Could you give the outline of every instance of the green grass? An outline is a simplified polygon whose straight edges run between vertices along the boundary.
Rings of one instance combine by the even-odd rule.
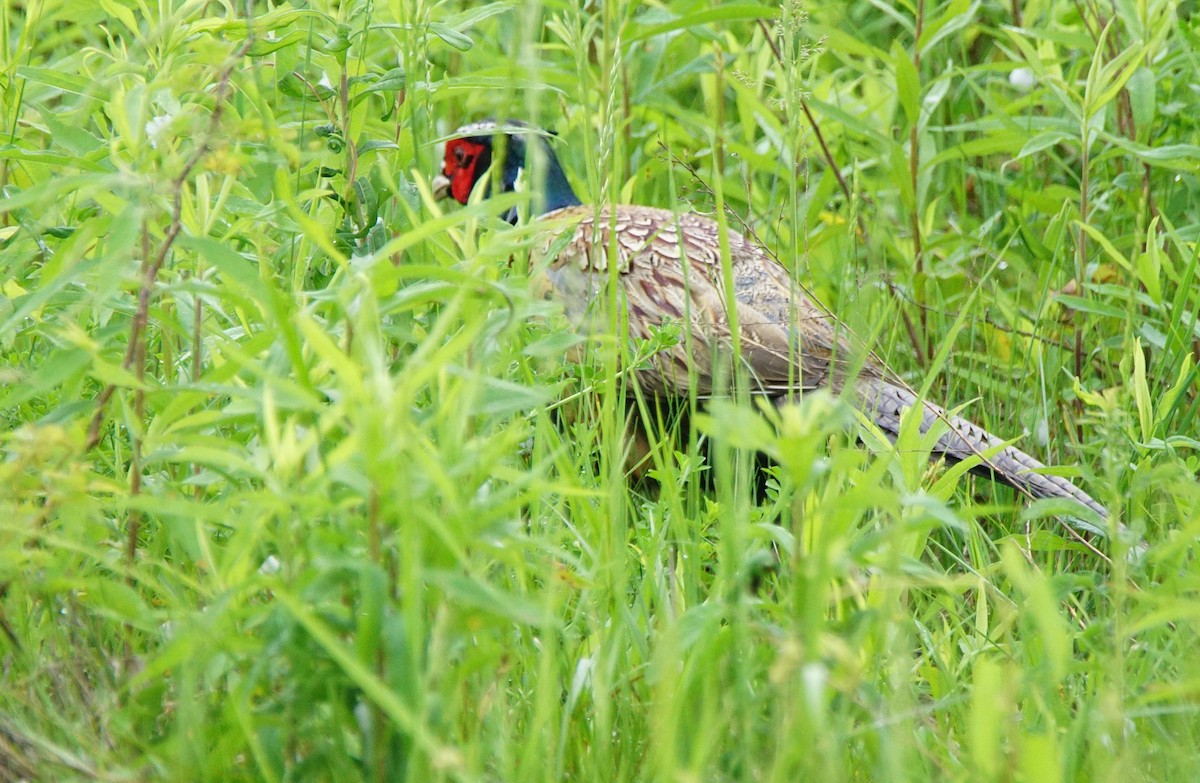
[[[4,4],[0,238],[0,780],[829,781],[1193,781],[1200,772],[1200,631],[1197,266],[1200,231],[1200,40],[1191,2],[844,2],[800,7],[697,2],[255,3],[42,1]],[[537,230],[497,220],[512,202],[447,207],[427,197],[445,134],[483,116],[527,118],[559,132],[558,152],[584,199],[726,212],[731,229],[744,224],[910,383],[992,429],[1078,477],[1148,548],[1134,559],[1120,536],[1089,552],[1065,534],[1056,507],[927,463],[928,442],[865,449],[846,405],[822,394],[775,413],[726,400],[691,414],[693,429],[641,398],[629,403],[620,355],[654,350],[608,335],[582,367],[563,358],[578,340],[522,272]],[[627,411],[657,421],[645,480],[625,477]]]

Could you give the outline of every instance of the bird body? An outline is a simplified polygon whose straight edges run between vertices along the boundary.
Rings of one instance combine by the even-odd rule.
[[[648,340],[660,327],[678,323],[687,335],[636,369],[637,385],[649,395],[705,398],[728,390],[734,356],[749,378],[750,391],[782,402],[819,387],[847,393],[866,417],[891,438],[899,435],[903,412],[921,405],[921,434],[941,424],[945,429],[934,451],[953,462],[982,457],[975,471],[1038,497],[1064,497],[1077,502],[1103,517],[1107,514],[1095,500],[1064,477],[1042,474],[1043,464],[975,424],[922,400],[877,360],[857,347],[845,326],[804,292],[787,270],[758,245],[736,231],[727,230],[728,267],[724,267],[718,222],[697,213],[640,206],[584,206],[571,191],[555,157],[541,136],[512,135],[512,123],[508,127],[504,187],[530,147],[537,147],[546,169],[540,213],[548,227],[546,240],[534,254],[535,268],[545,268],[546,292],[561,302],[568,317],[580,329],[589,330],[610,279],[617,279],[631,337]],[[448,143],[442,177],[434,185],[464,203],[483,172],[461,164],[491,159],[491,134],[505,132],[494,124],[480,123],[461,130],[462,138]],[[729,302],[726,269],[731,273],[732,307]]]
[[[649,367],[639,371],[639,385],[647,392],[705,398],[719,391],[720,362],[734,356],[732,324],[723,282],[716,222],[700,215],[639,206],[600,207],[575,206],[550,212],[543,219],[572,226],[552,233],[534,260],[535,267],[550,248],[556,250],[553,258],[545,259],[545,277],[575,324],[583,326],[587,313],[593,312],[607,279],[610,252],[620,280],[632,338],[648,340],[654,330],[676,323],[692,337],[652,358]],[[849,349],[835,333],[839,324],[804,295],[783,267],[771,261],[762,249],[735,232],[729,232],[729,249],[742,365],[750,371],[754,392],[774,396],[829,386],[839,391],[842,380],[830,378],[830,372],[841,367],[830,360],[840,349],[849,360]],[[570,229],[571,238],[560,248],[559,234]]]

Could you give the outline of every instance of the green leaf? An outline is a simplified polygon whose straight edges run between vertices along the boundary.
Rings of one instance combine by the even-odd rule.
[[[103,580],[90,580],[88,589],[83,592],[84,601],[95,609],[138,627],[146,627],[151,625],[154,614],[137,592],[117,577]]]
[[[513,10],[513,6],[508,2],[495,2],[464,10],[445,20],[449,27],[458,30],[465,30],[490,17]]]
[[[100,0],[99,4],[108,16],[117,18],[135,37],[140,36],[140,29],[136,18],[133,12],[127,5],[109,0]]]
[[[925,24],[920,38],[917,42],[917,49],[924,55],[939,42],[954,33],[960,31],[976,19],[980,4],[979,0],[972,2],[968,0],[954,0],[945,7],[940,15]]]
[[[308,312],[302,310],[295,313],[294,318],[297,327],[305,339],[305,345],[330,367],[343,381],[347,388],[352,389],[356,394],[360,393],[363,380],[362,368],[344,351],[332,339],[325,325]]]
[[[352,37],[354,32],[348,24],[338,24],[334,35],[324,37],[325,47],[326,51],[336,55],[343,55],[337,59],[340,63],[344,61],[344,53],[349,49],[352,44]]]
[[[1141,130],[1152,123],[1155,115],[1156,103],[1156,88],[1154,72],[1144,66],[1138,68],[1130,77],[1127,86],[1133,118],[1136,125]]]
[[[111,167],[93,162],[85,157],[67,152],[60,152],[52,150],[40,150],[22,149],[10,144],[0,146],[0,160],[15,160],[67,168],[73,168],[95,172],[101,172],[112,171]]]
[[[997,775],[1000,763],[1002,743],[1002,725],[1008,717],[1000,707],[1010,699],[1005,695],[1006,684],[1010,679],[1001,667],[989,657],[981,657],[973,662],[970,692],[971,706],[965,734],[972,767],[987,779]]]
[[[472,608],[477,611],[501,617],[523,625],[542,626],[550,621],[542,607],[535,602],[512,593],[502,592],[490,585],[487,580],[447,571],[426,571],[426,578],[429,584],[441,588],[453,605]]]
[[[181,237],[178,244],[182,247],[194,251],[219,270],[235,287],[247,290],[258,303],[265,305],[270,302],[271,296],[269,289],[259,275],[258,266],[244,256],[234,251],[224,244],[210,237]]]
[[[1154,434],[1154,423],[1155,419],[1146,372],[1145,358],[1140,339],[1135,338],[1132,352],[1134,367],[1130,382],[1133,388],[1133,395],[1137,411],[1142,440],[1148,443]]]
[[[92,97],[104,102],[109,101],[110,95],[103,82],[94,78],[49,68],[29,66],[19,66],[16,71],[18,76],[29,81],[41,83],[69,93]]]
[[[1022,534],[1003,537],[1000,541],[1007,541],[1021,548],[1028,547],[1029,551],[1048,552],[1061,552],[1065,551],[1080,552],[1087,552],[1088,548],[1077,541],[1071,540],[1046,529],[1035,529],[1030,535]]]
[[[897,98],[902,107],[910,127],[918,123],[920,107],[920,86],[919,75],[911,57],[903,48],[897,40],[893,40],[891,51],[891,58],[894,68]]]
[[[354,650],[343,643],[338,634],[309,607],[306,602],[279,588],[274,595],[279,602],[342,670],[345,675],[359,687],[366,698],[376,705],[393,721],[411,737],[424,752],[433,756],[450,752],[448,748],[443,748],[430,730],[421,714],[402,701],[393,690],[366,665],[360,661]]]
[[[207,446],[201,445],[190,445],[178,446],[178,438],[168,441],[171,446],[160,449],[148,450],[145,456],[145,464],[149,466],[160,464],[166,465],[171,464],[205,466],[217,469],[222,475],[237,475],[258,479],[264,473],[255,463],[242,454],[229,448],[228,444]],[[153,442],[148,439],[147,446],[154,446]]]
[[[400,148],[395,142],[384,140],[370,140],[358,146],[357,150],[360,156],[372,151],[385,150],[396,150]]]
[[[982,138],[971,139],[956,146],[947,148],[927,161],[924,165],[932,167],[949,161],[1001,153],[1015,153],[1021,148],[1028,135],[1015,131],[1006,131],[992,134]]]
[[[1028,141],[1022,146],[1015,159],[1020,159],[1032,155],[1059,144],[1076,140],[1076,136],[1062,131],[1047,131],[1039,134]]]
[[[721,400],[714,400],[709,406],[706,413],[696,415],[696,426],[701,432],[722,440],[734,448],[752,449],[767,452],[773,449],[776,439],[775,432],[762,414],[748,407]]]
[[[485,415],[501,415],[527,412],[551,401],[550,391],[543,387],[534,387],[500,379],[480,377],[476,380],[483,388],[481,398],[475,409],[477,413]]]
[[[247,53],[249,57],[259,57],[274,53],[285,48],[308,41],[311,37],[309,32],[304,30],[293,30],[276,39],[268,39],[259,37],[255,39]]]
[[[306,79],[296,72],[290,72],[279,78],[277,82],[278,89],[286,95],[309,101],[319,101],[333,96],[334,92],[331,88],[310,79]]]
[[[1085,232],[1093,240],[1098,243],[1108,256],[1123,269],[1127,271],[1132,271],[1132,265],[1127,257],[1118,250],[1113,244],[1100,230],[1093,226],[1079,221],[1074,221],[1074,224]]]
[[[1100,300],[1065,294],[1058,294],[1053,297],[1055,301],[1073,310],[1119,319],[1123,319],[1127,316],[1125,309]]]
[[[1183,359],[1180,363],[1180,367],[1175,384],[1162,395],[1158,408],[1159,416],[1156,426],[1169,426],[1179,405],[1189,399],[1189,394],[1194,387],[1197,371],[1192,355],[1188,353],[1183,355]]]
[[[379,198],[369,177],[359,177],[354,180],[353,187],[356,208],[359,213],[359,225],[369,227],[375,224],[378,218]]]
[[[1158,305],[1162,306],[1163,300],[1161,251],[1156,242],[1156,238],[1152,238],[1145,252],[1139,254],[1135,259],[1133,267],[1138,280],[1146,290],[1147,295]]]
[[[1150,147],[1117,135],[1101,133],[1100,137],[1117,148],[1132,155],[1140,161],[1165,168],[1193,172],[1200,170],[1200,147],[1192,144],[1175,144]],[[1104,160],[1109,155],[1097,156],[1097,160]]]
[[[402,68],[394,68],[379,76],[376,82],[368,87],[364,88],[363,92],[388,91],[396,91],[404,89],[406,82],[406,71]]]
[[[1082,105],[1083,116],[1090,118],[1098,117],[1102,109],[1114,100],[1132,76],[1140,67],[1146,50],[1144,46],[1129,46],[1109,61],[1103,60],[1107,49],[1105,45],[1116,22],[1111,19],[1101,32],[1095,45],[1086,81]],[[1092,131],[1088,129],[1086,139],[1091,143]],[[1096,121],[1097,129],[1102,128],[1102,122]]]
[[[401,68],[395,68],[380,76],[374,77],[374,81],[358,89],[351,100],[351,107],[356,105],[372,94],[382,92],[397,92],[404,89],[406,82],[406,71]]]
[[[1054,596],[1050,580],[1042,573],[1027,565],[1017,547],[1009,545],[1001,548],[1002,561],[1005,572],[1023,596],[1021,604],[1024,621],[1031,624],[1038,637],[1039,647],[1029,649],[1036,659],[1029,662],[1047,666],[1050,679],[1057,680],[1063,676],[1071,660],[1071,644],[1066,621],[1059,609],[1059,603]]]
[[[73,122],[60,122],[54,111],[43,112],[42,118],[50,132],[53,141],[67,150],[77,156],[89,155],[105,148],[105,143],[87,130],[83,125]]]
[[[428,30],[452,47],[461,51],[466,51],[471,49],[474,43],[470,37],[442,23],[429,23]]]
[[[714,22],[728,23],[738,21],[755,21],[761,19],[773,19],[780,14],[780,8],[753,4],[719,4],[717,7],[684,15],[667,22],[656,24],[636,31],[625,37],[625,42],[635,42],[663,34],[691,28]]]
[[[19,383],[0,385],[0,409],[12,408],[60,386],[70,378],[77,377],[87,368],[91,361],[91,354],[81,347],[69,347],[56,350],[39,363],[35,370],[22,370]]]

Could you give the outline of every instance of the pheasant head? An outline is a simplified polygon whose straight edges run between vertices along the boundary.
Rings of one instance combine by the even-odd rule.
[[[485,196],[490,192],[492,176],[488,174],[496,160],[503,160],[498,179],[501,192],[513,192],[525,188],[533,193],[533,213],[539,215],[564,207],[582,204],[571,187],[556,156],[546,140],[549,134],[517,121],[502,123],[488,120],[460,127],[446,144],[442,172],[433,181],[434,196],[440,198],[448,195],[465,205],[477,183],[485,179]],[[515,208],[505,218],[515,221]],[[537,182],[527,182],[531,174],[537,178]]]

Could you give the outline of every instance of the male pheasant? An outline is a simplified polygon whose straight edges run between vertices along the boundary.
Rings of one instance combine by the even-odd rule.
[[[686,397],[693,388],[698,398],[721,392],[720,379],[729,377],[728,367],[718,366],[735,352],[731,321],[736,318],[741,366],[749,373],[751,391],[780,401],[809,389],[828,388],[839,394],[849,385],[851,401],[889,437],[898,436],[903,412],[922,404],[920,430],[923,435],[940,420],[949,428],[936,442],[935,453],[954,463],[987,453],[1003,444],[999,437],[918,397],[870,356],[859,367],[845,327],[799,289],[787,270],[753,242],[731,229],[727,233],[734,297],[733,313],[727,308],[717,222],[701,215],[642,206],[585,206],[574,193],[544,134],[515,121],[503,125],[487,121],[461,127],[446,145],[442,174],[434,178],[435,197],[449,195],[465,205],[477,183],[490,174],[498,138],[504,138],[503,161],[498,179],[504,192],[518,189],[529,155],[540,159],[529,164],[542,172],[536,187],[530,187],[533,213],[552,226],[542,252],[555,252],[546,269],[550,285],[573,321],[579,323],[605,290],[610,256],[616,265],[630,331],[641,340],[667,322],[681,323],[691,336],[655,356],[648,367],[637,371],[637,383],[646,394]],[[1008,446],[982,460],[975,472],[1039,498],[1067,498],[1106,518],[1106,509],[1066,478],[1037,472],[1046,466],[1019,449]]]

